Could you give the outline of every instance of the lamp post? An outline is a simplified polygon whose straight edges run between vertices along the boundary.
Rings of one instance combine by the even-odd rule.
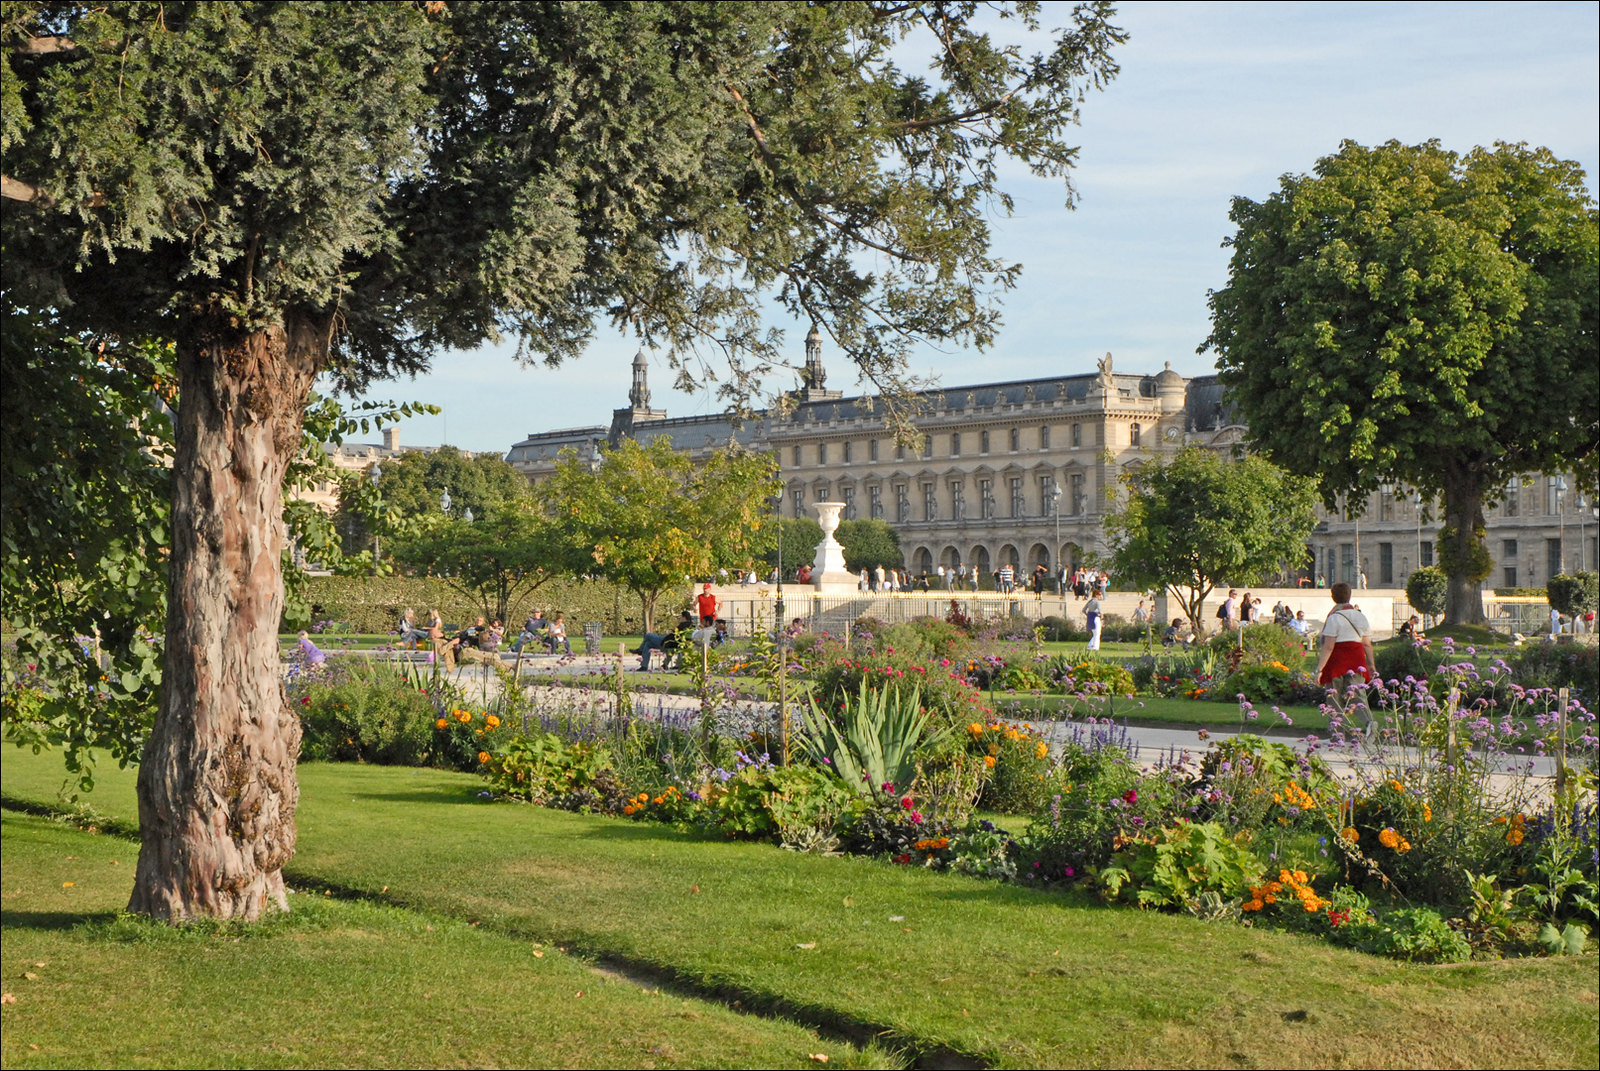
[[[1054,514],[1055,530],[1055,541],[1052,547],[1051,557],[1058,589],[1058,596],[1064,597],[1062,570],[1062,564],[1060,560],[1061,541],[1060,536],[1060,508],[1062,492],[1059,486],[1052,481],[1049,496],[1052,509]]]
[[[1558,566],[1561,574],[1565,575],[1564,542],[1564,494],[1567,489],[1564,476],[1557,475],[1554,482],[1556,511],[1558,516]]]
[[[472,523],[475,519],[473,512],[469,506],[463,511],[463,520],[468,523]]]
[[[448,516],[452,505],[452,500],[447,487],[445,487],[440,499],[440,507],[442,512]]]
[[[381,508],[381,494],[378,503],[374,510],[373,553],[373,577],[378,576],[381,547],[379,534],[377,528],[378,512]],[[375,460],[372,464],[369,471],[369,480],[376,496],[382,476],[381,465]]]
[[[1412,491],[1411,500],[1413,506],[1416,537],[1416,561],[1418,569],[1423,566],[1421,551],[1422,542],[1420,537],[1422,496],[1420,491]]]

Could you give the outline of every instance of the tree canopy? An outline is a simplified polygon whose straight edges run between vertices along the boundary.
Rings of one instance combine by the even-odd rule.
[[[1209,450],[1190,446],[1165,462],[1144,464],[1124,503],[1107,515],[1106,526],[1113,553],[1111,568],[1120,581],[1140,590],[1169,589],[1198,633],[1205,631],[1201,611],[1205,599],[1219,583],[1245,585],[1294,565],[1305,557],[1305,543],[1314,525],[1315,484],[1290,475],[1264,459],[1253,455],[1231,460]]]
[[[1295,473],[1320,477],[1328,505],[1344,494],[1363,497],[1384,481],[1402,482],[1445,501],[1439,560],[1451,579],[1447,618],[1461,623],[1482,619],[1477,583],[1488,573],[1482,506],[1496,502],[1510,478],[1528,472],[1578,471],[1593,480],[1600,426],[1598,217],[1581,168],[1544,150],[1505,144],[1458,155],[1433,142],[1367,148],[1348,141],[1307,175],[1288,175],[1264,202],[1234,198],[1229,284],[1211,294],[1212,346],[1229,399],[1248,425],[1251,447]]]
[[[470,521],[439,516],[420,526],[418,531],[391,544],[390,555],[409,567],[444,577],[448,584],[479,603],[485,616],[510,625],[524,598],[550,579],[571,573],[572,557],[570,544],[548,517],[525,498],[519,503],[505,505],[486,517]]]
[[[900,568],[905,560],[900,546],[898,532],[884,520],[867,518],[840,522],[834,537],[843,546],[846,568],[855,573],[863,569],[874,570],[879,567],[887,568]]]
[[[640,596],[645,630],[651,629],[656,602],[664,591],[711,578],[721,568],[748,568],[757,555],[760,529],[771,522],[767,501],[778,492],[775,463],[770,456],[723,450],[697,462],[674,450],[665,435],[644,446],[630,439],[602,452],[599,464],[593,467],[570,451],[564,452],[554,475],[538,487],[555,524],[564,531],[578,561],[586,563],[585,573],[609,577]]]
[[[1018,270],[990,252],[989,214],[1011,207],[1000,182],[1007,160],[1064,181],[1076,150],[1065,140],[1085,95],[1116,73],[1109,51],[1123,40],[1107,3],[1079,4],[1037,53],[998,44],[977,24],[977,6],[876,2],[727,4],[118,2],[73,6],[20,0],[0,11],[1,285],[19,306],[55,310],[68,330],[172,341],[178,381],[163,691],[140,771],[141,849],[131,909],[160,917],[253,916],[286,903],[281,870],[294,851],[299,723],[283,702],[275,629],[283,611],[281,493],[313,379],[328,370],[347,386],[422,367],[436,351],[511,336],[526,359],[553,362],[578,354],[606,319],[661,347],[686,376],[706,378],[716,357],[731,402],[754,393],[782,342],[761,323],[774,309],[819,325],[877,382],[894,388],[907,345],[920,336],[986,345],[997,325],[996,301]],[[997,7],[1037,32],[1037,3]],[[73,364],[44,357],[39,374],[72,381]],[[931,53],[926,72],[902,67],[908,48]]]

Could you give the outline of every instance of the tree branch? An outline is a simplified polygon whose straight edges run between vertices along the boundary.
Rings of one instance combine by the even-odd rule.
[[[24,54],[39,55],[56,53],[74,50],[78,47],[75,41],[65,36],[42,36],[27,39],[15,50]]]

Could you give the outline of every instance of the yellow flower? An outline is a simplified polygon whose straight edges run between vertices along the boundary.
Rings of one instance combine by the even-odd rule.
[[[1431,822],[1433,817],[1431,807],[1425,803],[1423,809],[1424,822]]]
[[[448,723],[446,719],[441,717],[436,722],[436,729],[442,730],[447,728]]]
[[[490,754],[486,751],[480,751],[478,754],[478,759],[481,764],[487,764],[490,759]]]
[[[489,729],[493,729],[498,727],[501,723],[500,719],[496,716],[491,714],[486,716],[486,721]]]
[[[1042,741],[1036,744],[1036,757],[1041,760],[1046,758],[1048,755],[1048,746]]]
[[[468,712],[458,710],[454,714],[460,722],[464,724],[471,722],[471,716]]]
[[[993,769],[996,765],[996,758],[992,755],[986,755],[984,760],[986,768]]]
[[[1397,792],[1404,792],[1405,789],[1404,785],[1396,780],[1391,779],[1389,782],[1390,787]]]
[[[637,795],[636,799],[638,802],[643,803],[648,802],[649,798],[648,793],[642,792]]]
[[[1387,827],[1379,833],[1379,842],[1385,847],[1392,849],[1398,848],[1401,842],[1401,836],[1391,827]]]
[[[1514,827],[1507,832],[1505,837],[1506,841],[1514,846],[1521,844],[1524,838],[1524,834],[1521,828]]]
[[[984,728],[982,724],[975,722],[968,726],[968,732],[975,738],[979,737],[984,733]]]
[[[1354,844],[1359,840],[1359,832],[1353,827],[1347,827],[1341,830],[1340,836],[1344,841]]]

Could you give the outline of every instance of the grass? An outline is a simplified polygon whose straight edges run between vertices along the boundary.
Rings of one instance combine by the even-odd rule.
[[[1002,1066],[1594,1066],[1600,1057],[1596,1033],[1597,975],[1590,957],[1424,968],[1364,956],[1293,936],[1080,902],[1069,897],[860,859],[797,855],[766,846],[699,839],[667,828],[479,800],[477,779],[438,771],[302,766],[301,837],[293,873],[469,923],[512,940],[547,942],[654,967],[753,1007],[784,1007],[813,1022],[870,1024],[919,1052],[946,1048]],[[5,794],[49,803],[62,775],[53,757],[10,753],[3,769]],[[132,772],[110,770],[100,776],[94,806],[126,820],[133,812]]]
[[[0,814],[3,867],[4,988],[17,999],[3,1008],[0,1057],[6,1067],[347,1067],[380,1066],[485,1067],[798,1067],[820,1052],[846,1065],[862,1063],[859,1052],[792,1023],[742,1014],[714,1002],[665,994],[597,973],[581,956],[451,918],[369,901],[342,901],[302,890],[291,896],[293,911],[255,926],[200,925],[176,929],[121,915],[133,880],[134,845],[121,838],[91,834],[34,815]]]

